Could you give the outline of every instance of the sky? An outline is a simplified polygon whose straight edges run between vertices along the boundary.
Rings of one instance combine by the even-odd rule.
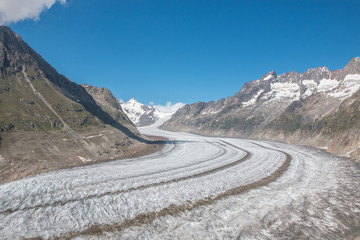
[[[258,78],[274,69],[278,74],[291,71],[303,72],[310,68],[326,66],[333,70],[344,67],[353,57],[360,56],[360,0],[239,0],[235,1],[225,0],[42,0],[0,0],[0,24],[7,24],[59,72],[75,82],[109,88],[114,96],[125,101],[133,97],[145,104],[151,103],[164,105],[168,102],[177,102],[192,103],[199,101],[210,101],[233,95],[240,90],[244,83]]]

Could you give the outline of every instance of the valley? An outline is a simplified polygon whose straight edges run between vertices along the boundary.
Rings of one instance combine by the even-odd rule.
[[[136,157],[156,152],[162,148],[161,139],[141,136],[134,125],[123,111],[118,101],[108,89],[86,85],[78,85],[59,73],[28,45],[23,41],[21,37],[6,26],[0,26],[0,183],[7,182],[54,170],[86,165],[98,162],[124,158]]]
[[[239,92],[231,96],[215,101],[186,104],[167,101],[165,105],[159,105],[151,99],[145,105],[132,97],[127,102],[116,98],[108,88],[76,83],[63,76],[8,27],[0,25],[0,239],[221,239],[360,239],[360,227],[360,57],[353,57],[344,68],[332,71],[325,67],[311,68],[302,73],[294,71],[280,74],[270,71],[257,80],[245,82]],[[131,91],[151,95],[164,102],[163,94],[176,90],[183,82],[170,79],[162,86],[152,83],[154,76],[145,76]],[[103,70],[95,82],[114,80],[109,86],[132,83],[132,78],[115,80]],[[185,99],[192,86],[205,87],[196,81],[188,83],[181,96]],[[97,58],[96,66],[111,63],[107,58]],[[168,83],[175,84],[168,90],[162,90]]]
[[[359,165],[345,158],[336,157],[321,150],[278,143],[229,138],[213,138],[184,133],[159,130],[156,125],[139,128],[141,134],[161,136],[169,140],[162,150],[147,156],[51,172],[0,185],[0,238],[5,239],[40,238],[81,239],[130,239],[137,238],[160,239],[197,239],[201,238],[212,239],[224,238],[259,239],[319,238],[328,239],[351,238],[359,235],[360,197],[358,192],[360,180]]]

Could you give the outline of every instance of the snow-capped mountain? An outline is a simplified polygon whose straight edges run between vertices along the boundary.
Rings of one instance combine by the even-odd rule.
[[[209,135],[222,136],[242,137],[258,139],[283,141],[291,143],[304,144],[324,148],[332,152],[347,156],[360,155],[360,136],[351,133],[360,131],[359,119],[360,115],[360,109],[357,104],[360,103],[360,57],[352,59],[343,69],[332,71],[325,67],[310,69],[303,73],[291,72],[277,75],[275,71],[271,71],[257,80],[245,83],[242,89],[233,96],[208,103],[200,102],[185,106],[177,111],[162,127],[169,130],[188,131]]]
[[[146,126],[153,124],[159,120],[159,124],[164,122],[170,118],[176,111],[184,105],[183,103],[179,103],[173,104],[169,103],[168,102],[166,106],[156,105],[152,107],[138,102],[135,98],[131,98],[130,100],[124,103],[121,103],[121,106],[127,115],[130,119],[137,127]]]
[[[130,119],[137,127],[150,125],[154,123],[155,121],[159,119],[159,114],[155,108],[146,105],[139,102],[134,98],[131,98],[130,100],[126,102],[121,104],[121,106],[127,115]]]

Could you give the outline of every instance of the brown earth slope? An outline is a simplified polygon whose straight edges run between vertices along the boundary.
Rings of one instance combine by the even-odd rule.
[[[85,88],[73,82],[61,75],[53,68],[38,54],[25,43],[20,36],[15,33],[8,27],[0,26],[0,183],[47,171],[92,163],[97,161],[134,156],[152,152],[161,146],[143,138],[127,118],[119,111],[115,112],[109,111],[98,104]]]
[[[81,86],[85,88],[85,89],[93,98],[96,101],[97,105],[101,107],[103,111],[109,114],[114,120],[130,129],[134,132],[138,133],[138,132],[132,121],[131,121],[123,110],[119,102],[107,88],[97,87],[86,84],[81,84]]]

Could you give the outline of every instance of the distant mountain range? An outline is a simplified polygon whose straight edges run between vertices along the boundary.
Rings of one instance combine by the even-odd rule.
[[[325,67],[310,69],[303,73],[291,72],[277,75],[275,71],[271,71],[257,80],[245,83],[242,89],[233,96],[206,103],[202,102],[186,105],[175,113],[162,127],[164,129],[180,131],[185,131],[214,136],[225,136],[255,139],[281,141],[289,143],[309,145],[325,149],[333,153],[354,158],[360,159],[360,67],[360,57],[352,59],[343,69],[332,71]]]
[[[148,149],[155,150],[154,145],[150,146],[145,145],[147,141],[141,138],[138,131],[123,111],[120,105],[108,89],[94,87],[87,85],[78,85],[60,74],[8,27],[0,26],[0,182],[61,168],[76,166],[95,161],[127,157],[146,153]]]
[[[135,98],[131,98],[128,102],[121,103],[121,108],[122,107],[124,111],[136,127],[148,126],[160,120],[164,121],[171,117],[171,115],[175,113],[178,109],[185,104],[179,103],[175,104],[168,108],[161,106],[156,106],[152,107],[138,102]]]

